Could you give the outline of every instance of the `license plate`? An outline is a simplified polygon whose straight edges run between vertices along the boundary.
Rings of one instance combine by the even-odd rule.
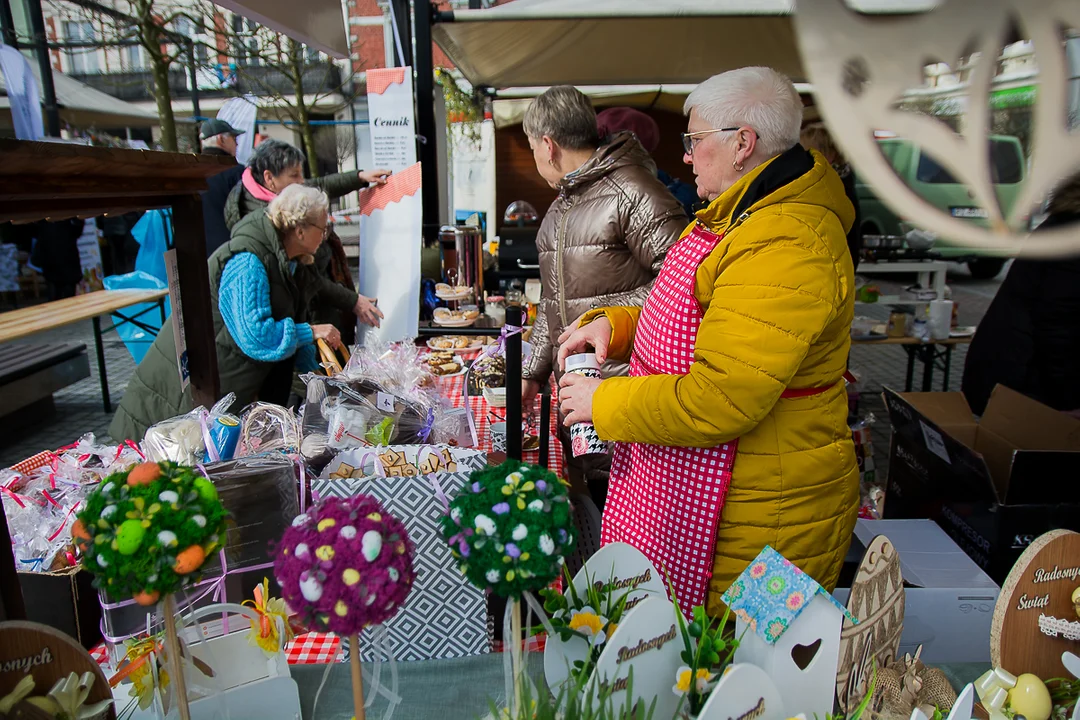
[[[951,207],[950,210],[953,217],[962,218],[971,218],[984,219],[988,218],[988,214],[985,209],[977,207]]]

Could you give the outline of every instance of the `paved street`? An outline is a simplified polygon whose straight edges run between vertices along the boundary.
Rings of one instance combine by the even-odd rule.
[[[26,342],[39,343],[77,340],[86,343],[91,367],[90,377],[57,393],[54,397],[56,413],[51,419],[28,425],[16,416],[8,418],[0,448],[0,467],[5,467],[45,449],[53,449],[75,441],[85,432],[92,432],[100,438],[106,437],[111,417],[103,412],[91,323],[87,322],[34,336]],[[851,357],[852,368],[862,376],[862,412],[872,412],[876,417],[873,432],[876,466],[885,470],[888,454],[889,428],[880,395],[880,387],[885,386],[903,389],[906,370],[906,352],[899,346],[855,347]],[[963,325],[976,325],[980,321],[996,291],[1004,274],[994,281],[974,281],[962,266],[952,266],[949,281],[955,303],[959,303],[959,322]],[[134,370],[130,354],[115,333],[108,333],[105,346],[109,383],[114,406],[118,403]],[[959,346],[953,357],[949,388],[959,390],[967,346]],[[873,278],[884,294],[895,293],[914,279],[890,275]],[[857,306],[857,314],[884,320],[888,317],[888,307]],[[934,389],[941,390],[941,379],[939,371],[935,376]],[[921,381],[921,365],[916,366],[916,389]]]

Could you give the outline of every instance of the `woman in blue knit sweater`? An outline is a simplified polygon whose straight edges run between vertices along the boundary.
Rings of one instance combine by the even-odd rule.
[[[336,349],[341,343],[340,331],[330,324],[309,324],[311,301],[319,286],[313,265],[315,254],[328,233],[328,198],[320,189],[294,184],[283,190],[265,210],[251,213],[233,228],[230,241],[216,250],[208,260],[215,329],[217,358],[222,394],[236,393],[238,408],[256,400],[286,404],[294,372],[316,369],[315,339],[323,339]],[[160,333],[129,384],[109,431],[114,440],[141,440],[148,426],[192,409],[191,393],[180,389],[173,332]]]

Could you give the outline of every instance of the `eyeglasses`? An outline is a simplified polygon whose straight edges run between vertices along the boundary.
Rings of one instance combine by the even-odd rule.
[[[327,239],[332,231],[334,226],[332,222],[328,222],[326,226],[321,226],[314,224],[309,225],[322,231],[322,236],[323,240]]]
[[[726,128],[713,129],[687,133],[681,133],[682,142],[686,155],[693,155],[694,141],[698,136],[721,132],[738,131],[741,127],[728,127]]]

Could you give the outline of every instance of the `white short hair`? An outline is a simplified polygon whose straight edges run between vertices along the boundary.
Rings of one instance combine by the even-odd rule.
[[[699,116],[714,128],[720,128],[738,125],[751,127],[758,136],[758,143],[765,158],[770,158],[788,150],[799,143],[803,106],[797,91],[789,78],[770,68],[761,66],[736,69],[713,76],[700,84],[690,93],[684,104],[684,114],[688,115],[696,107]]]
[[[300,184],[294,184],[287,187],[271,201],[267,210],[268,215],[271,221],[279,231],[284,232],[304,224],[311,225],[319,223],[329,208],[329,201],[326,193],[317,188]]]

